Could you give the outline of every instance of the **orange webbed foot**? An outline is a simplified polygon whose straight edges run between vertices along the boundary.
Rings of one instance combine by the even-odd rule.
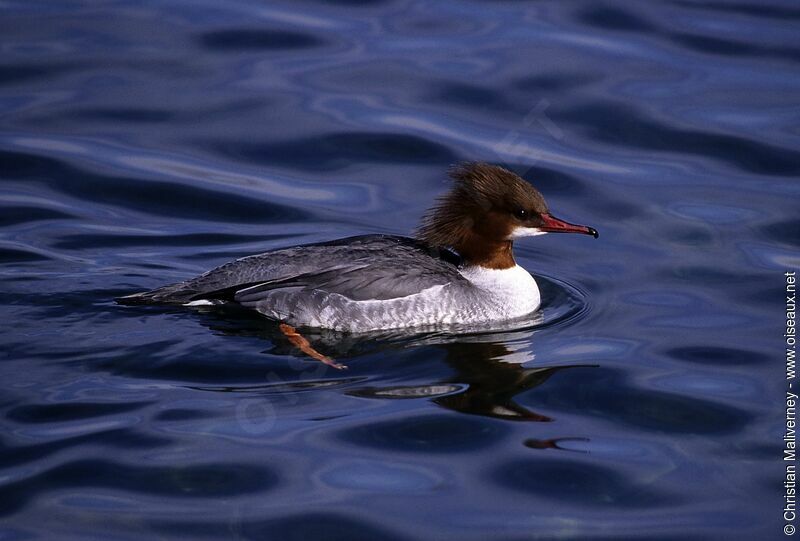
[[[322,354],[312,347],[309,341],[297,332],[295,328],[287,324],[281,323],[279,328],[292,344],[307,355],[327,365],[337,369],[346,369],[347,366],[336,362],[328,356]]]

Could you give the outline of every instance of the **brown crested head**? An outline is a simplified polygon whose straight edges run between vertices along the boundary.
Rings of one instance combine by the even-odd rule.
[[[431,245],[453,248],[465,259],[466,263],[499,269],[515,266],[512,251],[512,242],[515,237],[543,234],[549,232],[578,232],[598,236],[594,229],[583,226],[575,226],[554,218],[550,213],[541,193],[526,181],[505,168],[484,163],[471,162],[455,166],[449,173],[454,182],[453,188],[436,202],[425,216],[417,233],[418,238]]]

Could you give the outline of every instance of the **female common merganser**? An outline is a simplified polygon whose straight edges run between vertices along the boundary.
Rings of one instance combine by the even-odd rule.
[[[186,281],[118,299],[123,304],[166,304],[193,305],[227,301],[235,302],[281,322],[281,330],[307,354],[313,350],[291,325],[357,332],[458,324],[477,324],[517,318],[535,311],[540,305],[540,291],[534,278],[513,260],[513,239],[553,232],[599,235],[592,227],[569,224],[551,215],[541,193],[517,175],[501,167],[482,163],[464,163],[450,171],[455,186],[426,214],[415,238],[385,235],[367,235],[276,250],[235,260]]]

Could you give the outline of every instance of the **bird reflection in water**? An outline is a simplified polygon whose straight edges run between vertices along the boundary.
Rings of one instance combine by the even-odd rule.
[[[589,438],[563,437],[565,438],[543,439],[529,439],[525,441],[525,446],[534,449],[552,449],[569,451],[581,453],[587,453],[588,451],[581,449],[574,449],[564,445],[574,442],[588,442]]]
[[[429,385],[358,389],[349,393],[358,396],[380,398],[409,398],[428,397],[439,406],[462,413],[519,421],[550,422],[552,418],[531,410],[515,401],[516,396],[525,391],[540,386],[558,371],[586,366],[525,367],[521,362],[520,355],[504,343],[497,342],[498,335],[475,337],[481,340],[444,342],[435,346],[445,350],[445,363],[456,371],[448,378]],[[534,331],[524,331],[530,338]],[[514,343],[519,343],[519,336],[515,336]],[[507,340],[509,335],[502,335]]]
[[[318,363],[297,359],[298,352],[284,336],[274,330],[274,325],[265,325],[263,318],[253,317],[252,313],[234,308],[221,311],[217,308],[203,316],[203,323],[216,332],[240,336],[257,336],[270,341],[273,347],[267,353],[294,356],[293,365],[300,372],[292,377],[268,377],[269,383],[243,387],[219,387],[214,390],[273,392],[343,385],[347,395],[375,399],[413,399],[426,398],[444,408],[461,413],[515,421],[548,422],[552,420],[549,416],[533,411],[515,401],[518,395],[543,384],[557,372],[579,368],[589,368],[595,365],[541,366],[526,366],[535,356],[528,350],[537,330],[533,329],[475,334],[451,334],[438,332],[410,337],[406,331],[399,333],[372,333],[365,335],[344,334],[331,331],[304,332],[315,347],[337,359],[353,361],[358,357],[377,354],[383,351],[413,348],[429,348],[430,357],[442,358],[448,369],[445,374],[438,370],[429,376],[436,381],[417,385],[363,386],[369,378],[361,375],[359,370],[351,370],[347,375]],[[556,442],[550,447],[559,448]]]

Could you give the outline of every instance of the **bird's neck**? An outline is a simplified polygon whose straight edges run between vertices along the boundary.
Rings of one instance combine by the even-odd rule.
[[[486,268],[499,270],[511,268],[517,265],[513,256],[513,241],[509,240],[504,240],[488,241],[485,239],[467,239],[458,245],[453,247],[459,254],[467,265],[474,265]]]

